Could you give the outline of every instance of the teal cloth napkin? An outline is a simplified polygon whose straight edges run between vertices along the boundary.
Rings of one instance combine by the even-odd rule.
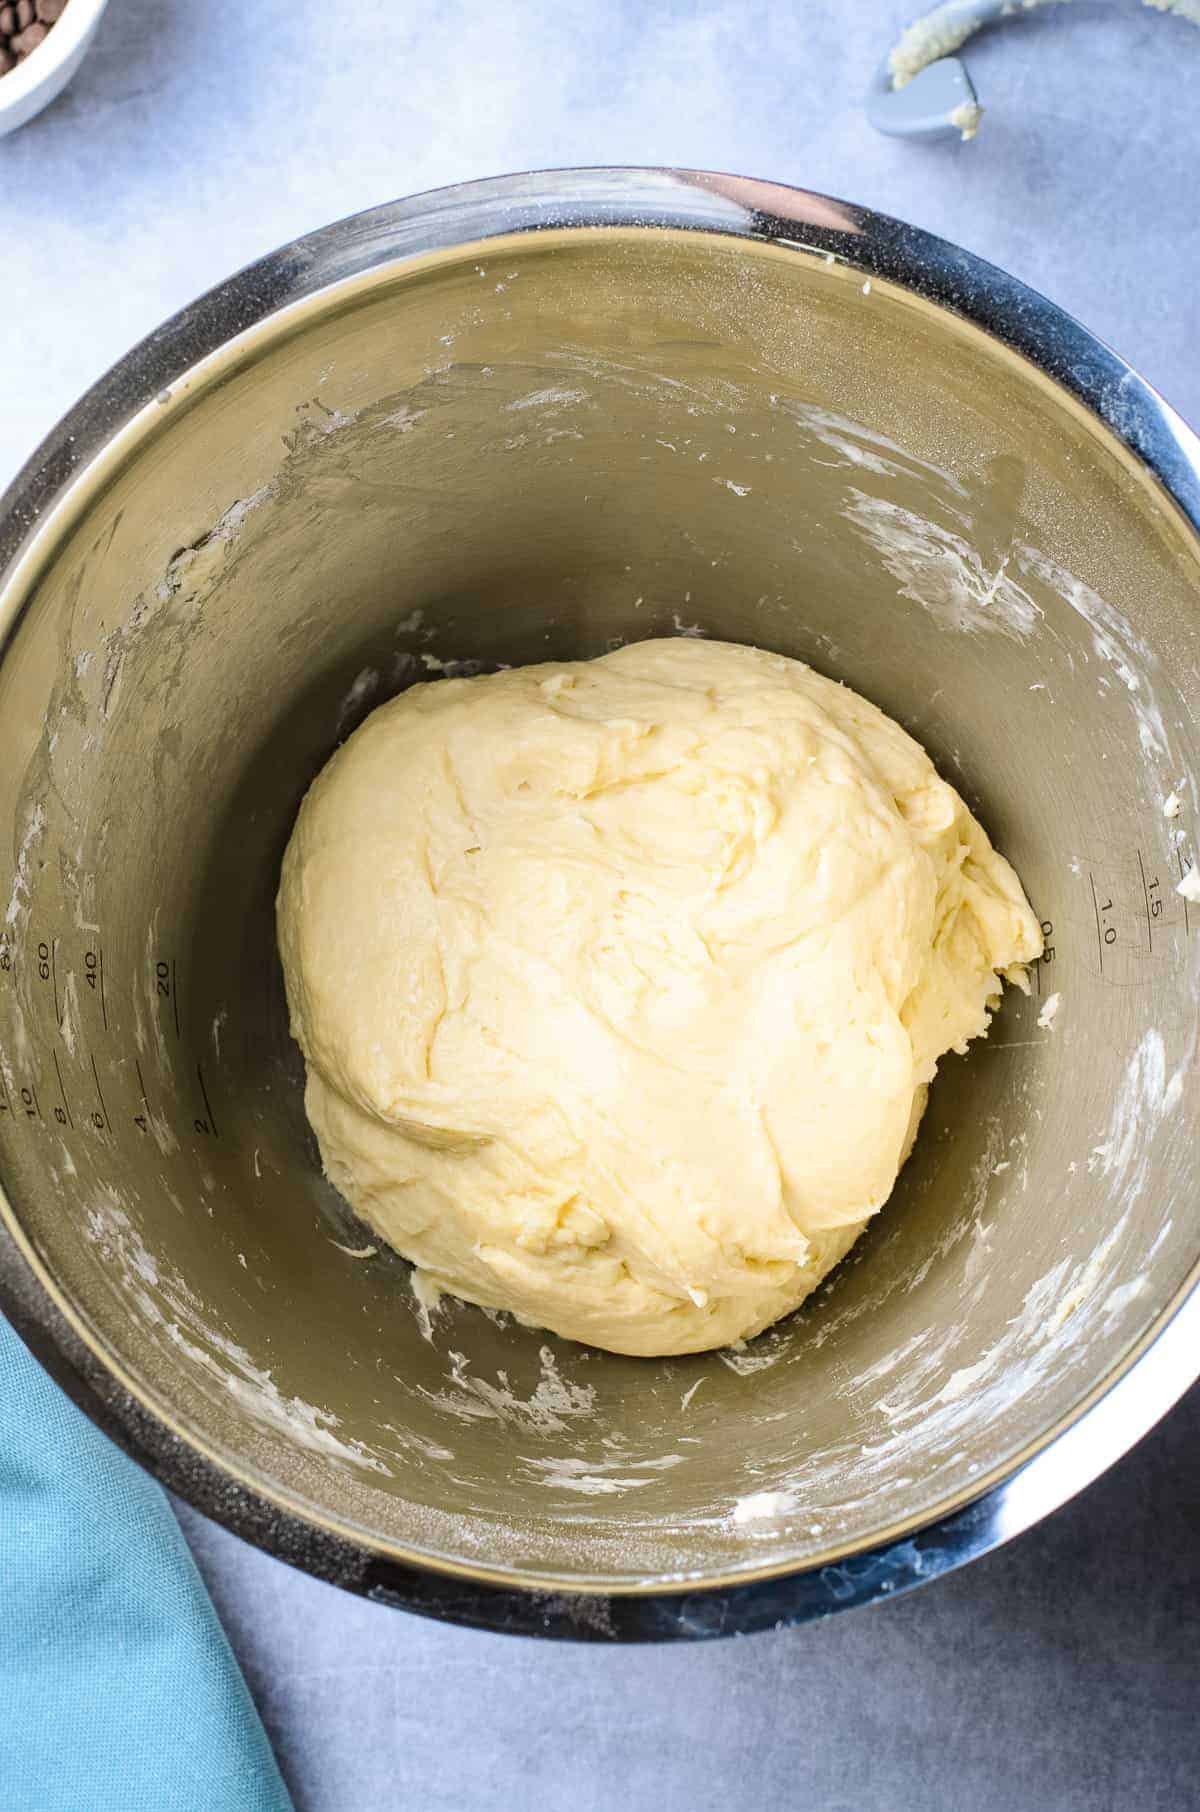
[[[43,1371],[8,1324],[0,1317],[0,1807],[5,1812],[292,1812],[292,1806],[248,1690],[163,1490],[86,1419]]]

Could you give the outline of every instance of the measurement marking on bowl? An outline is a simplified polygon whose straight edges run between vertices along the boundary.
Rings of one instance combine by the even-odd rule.
[[[198,1062],[196,1068],[199,1082],[207,1114],[207,1122],[201,1118],[197,1118],[194,1123],[196,1132],[206,1135],[210,1133],[215,1138],[219,1139],[220,1135],[210,1102],[201,1064]]]
[[[105,1102],[94,1054],[89,1053],[89,1059],[99,1106],[99,1118],[94,1112],[91,1117],[93,1126],[98,1130],[107,1130],[111,1132],[111,1122]]]
[[[1185,861],[1181,850],[1177,849],[1176,853],[1180,874],[1180,881],[1184,881],[1191,868],[1192,864]],[[1183,901],[1183,911],[1185,930],[1190,931],[1190,926],[1188,900],[1186,895],[1178,895]]]
[[[14,1012],[0,1045],[0,1126],[26,1119],[77,1133],[85,1130],[102,1137],[118,1136],[126,1117],[141,1135],[153,1135],[162,1150],[179,1148],[170,1110],[155,1115],[140,1056],[130,1053],[137,1094],[128,1104],[112,1097],[129,1059],[101,1044],[76,1051],[77,1022],[68,1023],[77,972],[70,967],[71,935],[49,932],[18,939],[0,932],[0,978],[14,984]],[[167,1089],[177,1111],[200,1139],[223,1141],[207,1076],[200,1062],[195,1063],[195,1101],[192,1105],[168,1075]],[[82,955],[82,975],[95,1003],[94,1035],[112,1036],[108,998],[109,967],[97,928],[91,925]],[[166,955],[153,958],[149,986],[179,1040],[183,1038],[176,958]],[[23,960],[34,993],[26,999],[41,1033],[32,1046],[20,1004],[19,979]],[[38,1088],[53,1067],[52,1087],[58,1098],[47,1114]]]
[[[86,951],[84,958],[85,981],[94,993],[98,993],[104,1030],[108,1032],[108,1019],[104,975],[104,963],[102,946],[97,945],[96,949]]]
[[[1086,869],[1091,898],[1099,975],[1106,984],[1119,987],[1139,985],[1150,980],[1163,964],[1177,962],[1182,954],[1177,933],[1186,938],[1191,930],[1186,900],[1181,901],[1184,911],[1177,910],[1169,865],[1164,871],[1162,858],[1135,846],[1131,853],[1108,862],[1092,863]]]
[[[1104,946],[1115,943],[1117,935],[1116,929],[1107,915],[1113,911],[1113,902],[1110,896],[1102,908],[1099,902],[1094,876],[1089,871],[1089,878],[1095,915],[1100,971],[1103,976],[1104,970]]]
[[[1137,856],[1145,903],[1148,945],[1149,951],[1153,953],[1153,919],[1161,915],[1162,909],[1162,899],[1159,893],[1160,883],[1158,876],[1148,885],[1142,853],[1139,848]]]
[[[154,976],[156,997],[170,1004],[175,1034],[178,1039],[181,1033],[178,999],[176,959],[156,959]]]
[[[1042,955],[1033,966],[1033,975],[1035,990],[1040,1000],[1042,991],[1042,972],[1045,967],[1055,961],[1057,954],[1056,947],[1052,941],[1055,929],[1053,921],[1048,918],[1040,921],[1040,928],[1044,939]]]
[[[52,1055],[62,1103],[61,1109],[55,1109],[56,1120],[61,1116],[60,1124],[65,1123],[70,1129],[74,1131],[74,1123],[67,1096],[57,1052],[52,1051]]]

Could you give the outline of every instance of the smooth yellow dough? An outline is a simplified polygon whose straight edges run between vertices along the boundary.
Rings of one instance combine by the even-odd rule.
[[[674,638],[633,645],[599,659],[419,685],[375,711],[330,761],[305,798],[283,865],[277,920],[294,1032],[308,1064],[306,1105],[329,1177],[360,1215],[444,1290],[602,1348],[650,1356],[714,1348],[757,1332],[801,1303],[887,1200],[911,1143],[939,1057],[985,1032],[1003,974],[1020,983],[1042,937],[1015,874],[919,746],[869,702],[797,662],[744,646]]]

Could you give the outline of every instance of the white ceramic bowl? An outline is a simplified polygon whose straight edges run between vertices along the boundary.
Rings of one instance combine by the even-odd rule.
[[[0,136],[4,136],[25,124],[54,100],[73,77],[90,47],[108,0],[70,0],[64,12],[42,43],[14,69],[0,78]]]

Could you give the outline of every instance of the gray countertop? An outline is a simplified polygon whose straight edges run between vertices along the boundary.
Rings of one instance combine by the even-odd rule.
[[[1200,416],[1199,30],[1148,11],[1082,3],[1025,17],[973,45],[967,58],[989,112],[975,143],[916,146],[880,139],[864,125],[859,97],[906,9],[883,0],[810,0],[785,8],[725,0],[647,8],[590,1],[388,2],[112,0],[91,57],[62,101],[0,148],[0,484],[90,380],[166,315],[240,264],[303,230],[397,194],[504,170],[572,162],[680,163],[738,170],[825,190],[911,219],[980,252],[1046,292],[1114,344],[1193,421]],[[1200,1805],[1195,1759],[1200,1597],[1200,1393],[1196,1392],[1092,1490],[1010,1548],[907,1599],[803,1630],[681,1649],[576,1650],[446,1628],[356,1602],[266,1559],[183,1508],[180,1515],[259,1702],[301,1812],[565,1805],[573,1812],[800,1806],[831,1812],[950,1812],[950,1808],[1170,1812]]]
[[[351,1599],[263,1557],[185,1508],[180,1515],[273,1738],[300,1812],[517,1812],[767,1812],[1186,1812],[1200,1805],[1196,1727],[1200,1666],[1196,1635],[1200,1612],[1200,1390],[1090,1490],[1011,1546],[908,1597],[796,1630],[698,1645],[609,1649],[551,1644],[442,1626]]]

